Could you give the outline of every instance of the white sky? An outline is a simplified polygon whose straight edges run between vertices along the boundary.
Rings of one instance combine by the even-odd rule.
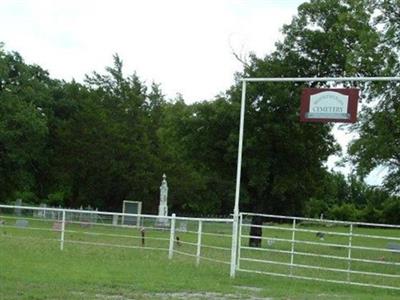
[[[85,75],[93,71],[104,72],[104,67],[112,65],[112,55],[117,52],[124,61],[125,74],[129,75],[136,71],[139,77],[149,83],[153,81],[160,83],[164,94],[170,99],[181,93],[188,104],[196,101],[209,100],[232,85],[234,73],[242,69],[241,65],[232,54],[232,49],[237,53],[244,56],[251,51],[261,57],[275,49],[273,44],[282,37],[280,30],[283,24],[289,23],[303,0],[114,0],[0,0],[0,41],[4,42],[7,50],[18,51],[27,63],[35,63],[48,70],[53,78],[82,81]],[[342,145],[346,145],[350,137],[342,131],[335,134]],[[336,159],[331,157],[328,165],[333,166]],[[376,176],[368,182],[376,184]],[[348,173],[349,166],[341,171]]]
[[[226,90],[233,82],[234,71],[241,71],[241,65],[232,54],[231,47],[240,54],[245,54],[251,51],[261,56],[273,50],[274,44],[281,36],[280,29],[283,24],[290,22],[302,0],[180,0],[144,0],[140,1],[118,0],[109,1],[95,0],[0,0],[0,40],[6,43],[6,49],[19,51],[28,63],[36,63],[49,71],[52,77],[58,78],[82,80],[85,74],[94,70],[102,72],[105,66],[111,65],[113,53],[118,53],[124,61],[126,74],[137,72],[140,78],[149,83],[154,80],[162,85],[162,89],[169,99],[175,97],[178,92],[189,102],[211,99],[217,94]]]

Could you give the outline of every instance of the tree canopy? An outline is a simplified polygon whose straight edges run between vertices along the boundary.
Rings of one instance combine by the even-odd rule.
[[[88,74],[82,83],[52,79],[40,66],[26,64],[19,53],[0,50],[0,202],[10,202],[18,198],[33,204],[43,202],[70,207],[90,206],[108,210],[119,210],[124,199],[142,201],[144,212],[157,212],[160,177],[166,172],[170,189],[169,200],[170,210],[182,214],[230,214],[233,208],[242,77],[296,77],[383,76],[400,74],[399,1],[377,0],[313,0],[301,5],[292,21],[283,27],[283,39],[276,43],[276,49],[264,57],[251,56],[231,87],[212,100],[188,104],[179,95],[174,99],[166,99],[159,84],[145,84],[136,73],[125,76],[122,59],[115,54],[113,66],[106,67],[105,72]],[[243,155],[242,183],[240,207],[242,211],[264,212],[281,214],[317,216],[322,213],[333,218],[344,218],[399,222],[390,212],[399,205],[400,158],[399,83],[375,83],[344,82],[344,86],[357,85],[362,91],[363,107],[359,123],[352,127],[360,136],[350,144],[350,157],[358,173],[347,176],[327,171],[326,162],[329,156],[341,151],[332,134],[332,124],[299,123],[300,96],[302,88],[312,86],[332,86],[333,82],[315,82],[308,83],[260,83],[248,85]],[[368,187],[360,180],[376,167],[386,165],[389,170],[384,189]]]
[[[359,123],[354,127],[359,133],[359,138],[354,141],[350,147],[350,154],[353,162],[357,167],[357,173],[363,178],[377,167],[386,167],[387,173],[384,184],[388,191],[399,194],[400,189],[400,86],[398,82],[378,83],[372,86],[369,90],[369,99],[370,104],[363,109]],[[382,53],[383,64],[381,64],[381,71],[384,75],[391,76],[400,76],[400,26],[398,21],[400,17],[400,2],[395,0],[383,0],[381,1],[372,1],[372,6],[375,10],[376,15],[373,20],[375,26],[379,28],[379,48]]]

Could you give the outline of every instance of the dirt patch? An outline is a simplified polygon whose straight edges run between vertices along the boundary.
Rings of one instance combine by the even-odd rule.
[[[187,300],[185,299],[194,300],[202,300],[206,299],[219,300],[268,300],[268,298],[262,298],[254,296],[249,295],[237,294],[228,294],[209,292],[199,292],[195,293],[187,292],[178,292],[174,293],[159,293],[143,294],[150,297],[148,299],[167,300],[172,300],[170,299],[179,300]]]
[[[141,299],[168,300],[223,300],[272,300],[272,298],[257,297],[257,296],[238,294],[227,294],[211,292],[171,292],[167,293],[147,293],[139,294],[134,296],[130,295],[129,296],[117,295],[112,295],[96,294],[94,299],[113,300],[137,300]]]
[[[261,292],[264,289],[255,287],[247,286],[233,286],[236,288],[249,291],[257,293]]]

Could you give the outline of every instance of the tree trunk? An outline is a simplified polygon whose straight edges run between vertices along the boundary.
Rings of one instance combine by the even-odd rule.
[[[264,199],[272,199],[271,194],[271,188],[273,181],[273,175],[271,171],[268,177],[266,183],[262,189],[252,188],[248,183],[248,193],[252,200],[252,212],[256,214],[260,214],[268,210],[265,208],[268,206],[268,202]],[[251,222],[249,243],[249,247],[253,247],[262,248],[262,225],[265,218],[259,215],[253,215]]]
[[[261,225],[262,225],[263,219],[261,216],[253,216],[252,219],[250,230],[249,247],[256,247],[261,248],[262,244],[262,238],[261,240],[262,234],[262,229],[261,227],[257,227]],[[253,226],[254,225],[259,225],[257,226]]]

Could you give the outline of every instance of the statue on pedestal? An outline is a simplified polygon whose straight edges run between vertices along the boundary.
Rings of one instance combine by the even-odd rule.
[[[160,187],[160,201],[157,220],[156,225],[160,227],[168,227],[169,223],[168,219],[162,218],[168,216],[168,208],[167,204],[168,196],[168,187],[165,174],[163,174],[163,178],[162,183]]]

